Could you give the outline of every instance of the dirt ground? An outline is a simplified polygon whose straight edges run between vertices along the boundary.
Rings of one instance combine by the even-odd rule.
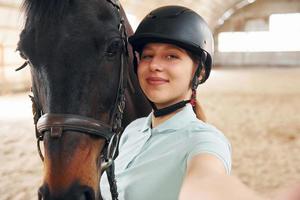
[[[222,130],[232,143],[233,151],[233,174],[239,177],[244,183],[263,195],[272,196],[275,190],[290,182],[300,180],[300,90],[300,68],[252,68],[250,69],[218,69],[213,71],[209,80],[199,88],[199,96],[202,102],[209,122]],[[31,104],[27,93],[0,96],[0,182],[0,200],[18,200],[37,199],[36,192],[42,178],[42,164],[37,153],[31,110]]]

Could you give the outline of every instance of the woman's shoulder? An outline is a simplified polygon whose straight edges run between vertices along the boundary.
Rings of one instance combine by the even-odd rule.
[[[189,129],[189,137],[211,138],[209,139],[217,138],[224,141],[224,142],[229,143],[229,141],[223,132],[219,129],[213,125],[202,121],[200,120],[193,120],[187,128]]]
[[[205,123],[199,120],[200,121],[193,121],[188,132],[188,136],[185,142],[189,144],[188,149],[188,153],[187,160],[190,160],[192,157],[201,153],[206,153],[214,155],[222,161],[225,167],[228,174],[230,174],[231,168],[231,144],[223,132],[214,126],[208,123]]]

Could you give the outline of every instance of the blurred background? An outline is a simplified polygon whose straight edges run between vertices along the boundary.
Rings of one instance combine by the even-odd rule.
[[[198,92],[209,122],[222,130],[232,143],[233,153],[233,174],[237,176],[247,185],[264,196],[273,196],[277,189],[300,179],[300,61],[300,0],[294,0],[126,0],[120,0],[134,29],[146,14],[159,6],[175,4],[191,8],[199,13],[208,23],[214,34],[215,46],[215,55],[214,66],[210,78],[205,84],[201,85]],[[21,0],[0,0],[0,152],[0,200],[17,199],[36,199],[36,191],[42,177],[42,163],[39,159],[36,148],[30,101],[27,96],[30,92],[30,74],[29,67],[15,73],[15,69],[24,63],[15,50],[19,35],[24,23],[22,12],[20,8]]]

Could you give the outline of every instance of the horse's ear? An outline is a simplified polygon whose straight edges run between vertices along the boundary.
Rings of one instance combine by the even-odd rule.
[[[120,9],[121,5],[119,0],[106,0],[109,2],[112,4],[114,5],[112,6],[118,7],[116,8]]]

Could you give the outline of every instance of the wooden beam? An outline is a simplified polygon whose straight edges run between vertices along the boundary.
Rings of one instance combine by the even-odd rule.
[[[21,4],[17,5],[19,4],[12,3],[8,3],[0,2],[0,7],[5,8],[16,9],[20,9]]]
[[[15,26],[0,25],[0,28],[1,32],[6,31],[16,31],[18,32],[22,29]]]
[[[4,48],[2,44],[0,42],[0,68],[4,66]],[[2,77],[3,76],[0,77],[1,79]]]

